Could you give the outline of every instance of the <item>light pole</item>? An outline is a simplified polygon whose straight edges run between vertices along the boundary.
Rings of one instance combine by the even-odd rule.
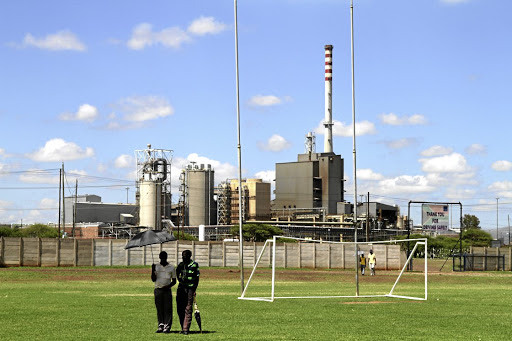
[[[354,234],[355,256],[355,266],[356,288],[356,296],[359,296],[359,272],[357,264],[359,260],[357,240],[357,185],[356,162],[356,132],[355,109],[355,94],[354,51],[354,36],[353,13],[353,0],[351,0],[350,10],[351,22],[351,59],[352,101],[352,111],[353,145],[353,165],[354,199],[354,213],[353,218]]]
[[[241,290],[242,295],[245,288],[244,280],[243,257],[243,233],[242,196],[242,176],[241,143],[240,115],[239,92],[239,76],[238,53],[238,31],[237,8],[237,0],[234,0],[234,11],[235,33],[235,55],[236,77],[236,92],[237,126],[237,137],[238,145],[237,143],[238,159],[238,173],[239,187],[238,191],[239,203],[239,262],[240,270]]]
[[[126,189],[126,202],[128,205],[128,195],[129,187],[124,188]]]

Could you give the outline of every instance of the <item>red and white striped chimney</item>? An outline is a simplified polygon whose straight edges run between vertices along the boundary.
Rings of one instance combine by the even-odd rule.
[[[333,45],[325,45],[325,118],[324,125],[325,129],[324,138],[324,153],[333,153],[332,128],[333,124],[332,119],[332,55]]]

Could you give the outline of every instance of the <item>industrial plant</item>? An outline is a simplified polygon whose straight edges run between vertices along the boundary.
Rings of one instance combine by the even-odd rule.
[[[242,211],[242,222],[270,223],[285,227],[291,233],[305,235],[318,235],[335,239],[342,238],[345,229],[353,229],[353,203],[346,202],[344,196],[344,158],[334,152],[333,134],[332,81],[332,44],[324,47],[325,59],[325,75],[324,79],[325,95],[323,152],[316,152],[316,135],[311,131],[305,135],[304,152],[297,155],[296,161],[281,162],[275,164],[275,192],[272,200],[271,183],[258,179],[215,179],[215,171],[211,165],[191,162],[180,171],[179,184],[173,184],[179,193],[171,193],[171,170],[173,151],[168,149],[155,149],[149,143],[145,149],[135,151],[136,169],[136,191],[135,204],[115,204],[103,203],[98,195],[77,195],[65,198],[65,225],[72,225],[72,236],[84,236],[80,225],[96,223],[98,235],[118,237],[120,231],[128,231],[134,227],[159,230],[165,228],[182,230],[194,234],[199,225],[215,231],[216,241],[221,230],[225,234],[229,232],[230,227],[239,223]],[[366,230],[404,229],[404,223],[397,206],[368,201],[361,204],[358,220]]]

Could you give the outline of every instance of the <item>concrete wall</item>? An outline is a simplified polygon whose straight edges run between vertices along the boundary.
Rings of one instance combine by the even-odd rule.
[[[494,256],[504,256],[504,262],[505,260],[504,269],[506,271],[512,271],[512,261],[511,263],[512,255],[512,247],[500,247],[502,248],[494,247],[471,247],[469,254],[481,255]],[[497,270],[494,268],[498,265],[495,260],[487,260],[490,262],[487,264],[476,264],[477,267],[490,271]],[[485,262],[484,258],[479,261]]]
[[[75,239],[7,238],[1,237],[0,242],[0,266],[114,266],[151,265],[154,259],[158,263],[158,253],[165,250],[168,254],[170,262],[179,263],[182,251],[188,249],[192,251],[193,257],[201,266],[230,267],[238,266],[239,243],[235,242],[206,242],[176,241],[163,244],[127,250],[123,249],[128,240],[102,239],[93,239],[89,240]],[[278,267],[295,268],[354,268],[355,257],[353,245],[318,243],[278,243],[276,247],[276,263]],[[405,262],[405,255],[397,245],[386,245],[374,244],[373,249],[378,258],[377,269],[387,270],[400,269]],[[244,267],[253,267],[265,243],[245,242],[244,247]],[[271,248],[267,247],[260,261],[260,267],[270,267],[272,261]],[[368,254],[369,246],[361,246],[361,250]]]

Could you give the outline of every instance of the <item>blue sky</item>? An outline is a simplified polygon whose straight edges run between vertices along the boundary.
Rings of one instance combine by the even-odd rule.
[[[179,170],[190,161],[213,164],[217,182],[237,177],[234,29],[233,0],[168,1],[19,1],[0,2],[0,123],[3,133],[0,142],[0,223],[57,221],[58,191],[58,169],[64,161],[70,187],[78,178],[79,194],[100,194],[105,202],[125,202],[127,185],[130,203],[134,201],[134,151],[151,143],[154,148],[173,149],[173,186],[178,187]],[[370,193],[372,199],[400,206],[402,214],[407,214],[408,200],[423,201],[462,202],[465,214],[477,214],[484,228],[496,229],[496,197],[499,201],[499,226],[507,226],[507,215],[512,214],[512,156],[506,140],[511,130],[510,110],[512,45],[510,41],[512,4],[505,0],[354,0],[358,194]],[[350,54],[350,0],[242,0],[238,1],[242,153],[244,176],[273,180],[276,162],[296,161],[296,154],[304,152],[304,137],[310,130],[316,133],[318,152],[323,150],[324,86],[324,45],[333,44],[333,91],[334,151],[345,158],[346,200],[353,201]],[[419,223],[420,208],[412,209],[412,218]]]

